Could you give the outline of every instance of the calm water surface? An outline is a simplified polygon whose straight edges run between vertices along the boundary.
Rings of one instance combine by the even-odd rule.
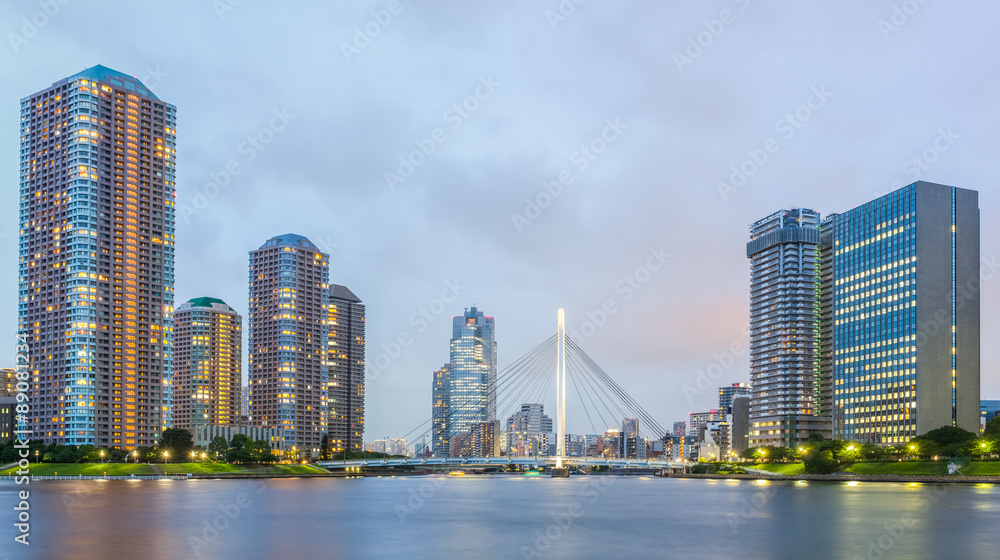
[[[79,559],[207,559],[524,558],[629,558],[784,559],[839,558],[972,560],[1000,558],[1000,486],[814,483],[700,480],[597,476],[556,479],[537,477],[469,476],[336,479],[284,479],[241,481],[39,481],[31,484],[31,547],[13,544],[15,491],[25,488],[0,481],[0,524],[4,526],[0,558]]]

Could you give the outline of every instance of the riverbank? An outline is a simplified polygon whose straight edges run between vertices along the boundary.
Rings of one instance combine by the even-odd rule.
[[[856,462],[843,464],[835,474],[878,475],[897,475],[948,476],[948,459],[938,461],[902,461]],[[959,474],[969,476],[1000,476],[1000,461],[980,461],[976,460],[959,467]],[[791,463],[766,463],[753,465],[752,468],[777,474],[796,476],[805,474],[803,462],[793,462]]]
[[[1000,484],[1000,476],[971,476],[953,475],[949,476],[919,475],[896,475],[890,474],[868,475],[862,475],[851,473],[837,473],[825,475],[815,474],[808,474],[786,475],[760,472],[745,474],[709,474],[671,473],[666,476],[672,478],[702,479],[739,480],[792,481],[837,482],[888,482],[911,483],[954,483],[977,484]]]
[[[212,478],[217,476],[256,475],[263,477],[277,475],[299,476],[306,475],[336,475],[321,468],[310,465],[279,465],[271,466],[249,465],[234,465],[222,463],[137,463],[34,463],[29,466],[29,472],[33,477],[64,476],[75,477],[82,476],[91,478],[140,476],[144,477],[179,476],[187,476]],[[0,471],[0,476],[16,475],[18,468],[14,467]]]

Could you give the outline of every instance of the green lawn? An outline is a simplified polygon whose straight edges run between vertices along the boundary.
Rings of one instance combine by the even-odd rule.
[[[37,463],[30,466],[30,472],[34,475],[66,475],[73,476],[77,475],[100,476],[105,474],[113,476],[137,474],[155,475],[156,474],[150,466],[145,464],[101,463],[72,463],[68,464],[48,463]],[[0,475],[6,475],[15,472],[18,468],[12,468],[4,471],[0,471]]]
[[[839,471],[864,475],[929,475],[942,476],[947,474],[947,461],[907,461],[898,462],[864,463],[855,463]]]
[[[164,474],[210,473],[229,472],[241,472],[247,469],[239,465],[233,465],[222,463],[168,463],[166,464],[156,464],[157,468]]]
[[[752,468],[769,471],[777,474],[788,475],[796,475],[804,473],[804,466],[800,461],[795,463],[770,463],[755,465]]]
[[[985,475],[1000,476],[1000,462],[972,462],[967,466],[960,469],[960,473],[967,475]]]

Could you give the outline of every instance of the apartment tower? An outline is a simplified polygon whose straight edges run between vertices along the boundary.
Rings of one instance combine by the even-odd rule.
[[[331,288],[328,307],[328,326],[329,334],[327,358],[328,372],[327,392],[329,444],[333,452],[362,452],[365,411],[365,307],[357,296],[345,286],[333,284]]]
[[[820,214],[812,210],[796,208],[777,212],[751,225],[751,239],[747,245],[747,255],[751,262],[751,284],[750,357],[751,365],[750,444],[791,447],[807,440],[810,434],[816,432],[828,437],[831,431],[830,418],[822,414],[818,397],[824,382],[821,369],[820,320],[822,309],[822,243]]]
[[[321,251],[307,238],[290,233],[269,239],[259,248],[249,253],[249,316],[248,327],[250,407],[254,426],[283,429],[286,449],[296,448],[306,454],[318,454],[323,434],[327,431],[328,344],[329,256]]]
[[[31,382],[30,437],[52,443],[131,449],[155,445],[165,427],[171,426],[172,388],[171,339],[174,273],[176,107],[161,100],[136,78],[103,66],[93,66],[20,100],[19,333],[28,339]]]
[[[179,306],[174,315],[174,376],[175,386],[173,420],[174,427],[188,429],[206,425],[223,426],[238,426],[241,412],[242,350],[242,317],[221,299],[202,297],[193,299]]]

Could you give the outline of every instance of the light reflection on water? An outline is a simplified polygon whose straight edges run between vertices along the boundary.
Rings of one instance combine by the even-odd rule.
[[[625,555],[654,558],[993,558],[1000,543],[1000,490],[992,485],[910,485],[886,483],[809,483],[730,480],[695,480],[600,476],[553,479],[546,477],[397,477],[341,479],[203,480],[142,482],[124,481],[60,481],[31,483],[32,545],[29,553],[11,542],[15,492],[25,488],[0,482],[0,524],[8,528],[2,551],[12,558],[97,558],[124,559],[237,558],[617,558]]]

